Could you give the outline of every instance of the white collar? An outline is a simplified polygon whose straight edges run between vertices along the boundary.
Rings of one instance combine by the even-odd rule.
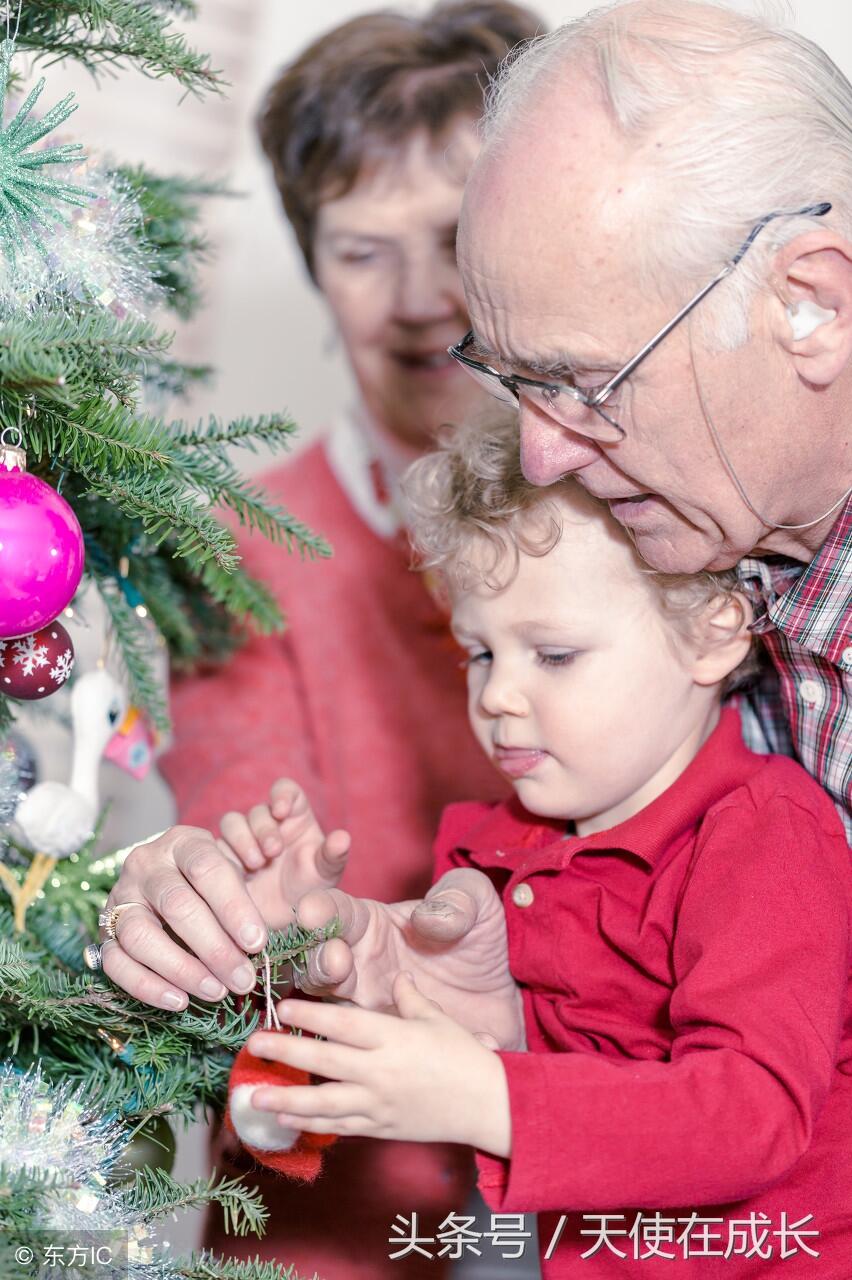
[[[327,457],[333,473],[358,514],[375,533],[384,538],[393,538],[405,525],[405,508],[398,475],[390,463],[391,448],[382,448],[382,434],[367,419],[365,411],[359,406],[340,413],[334,422],[325,443]]]

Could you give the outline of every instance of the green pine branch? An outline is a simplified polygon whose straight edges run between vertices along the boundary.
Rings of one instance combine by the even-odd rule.
[[[172,77],[188,92],[198,96],[210,91],[219,92],[224,87],[221,73],[212,69],[208,57],[193,50],[182,33],[173,28],[173,14],[190,14],[193,8],[182,2],[178,6],[134,0],[26,0],[22,7],[17,45],[51,64],[69,57],[78,61],[94,73],[113,70],[122,65],[131,65],[150,78]]]
[[[27,453],[33,470],[40,461],[53,466],[60,462],[63,470],[84,475],[90,471],[98,473],[100,482],[111,472],[119,473],[133,466],[143,474],[156,467],[164,471],[168,466],[168,440],[159,421],[146,415],[137,415],[124,404],[106,399],[85,399],[66,410],[42,404],[27,422],[26,431]],[[0,419],[5,416],[0,406]]]
[[[0,319],[0,381],[10,397],[7,416],[35,395],[52,405],[72,407],[107,392],[122,400],[132,399],[140,378],[154,373],[172,342],[171,335],[159,333],[151,322],[135,319],[120,319],[102,310],[40,309],[37,315],[18,314]],[[40,422],[28,436],[38,446]],[[55,420],[52,425],[54,432],[59,428]]]
[[[132,701],[144,710],[160,732],[167,733],[170,724],[164,690],[154,674],[154,659],[148,634],[140,628],[139,619],[120,590],[116,579],[89,568],[111,623],[112,630],[118,645],[127,676]]]
[[[257,1255],[252,1259],[239,1260],[235,1259],[218,1258],[206,1251],[194,1253],[187,1259],[182,1259],[177,1262],[177,1277],[181,1280],[300,1280],[293,1265],[287,1267],[275,1261],[263,1261]]]
[[[121,166],[115,172],[135,197],[141,212],[140,239],[146,251],[152,254],[155,261],[153,281],[164,290],[166,305],[184,320],[192,314],[200,301],[199,268],[210,256],[209,240],[198,228],[201,203],[212,197],[229,196],[233,194],[224,184],[204,179],[155,174],[142,166]]]
[[[194,484],[215,504],[229,508],[237,515],[242,525],[261,534],[270,541],[286,544],[289,551],[297,547],[302,555],[310,558],[331,556],[331,549],[328,543],[280,506],[267,500],[259,487],[237,470],[219,445],[216,452],[203,448],[188,449],[177,445],[173,452],[174,462],[184,474],[191,474]],[[245,437],[248,425],[241,422],[237,425]]]
[[[1,741],[14,725],[14,715],[12,705],[9,700],[0,693],[0,739]],[[3,845],[2,839],[0,842],[0,853],[2,853]]]
[[[223,607],[230,614],[238,618],[249,618],[256,630],[262,634],[270,634],[280,631],[283,625],[280,609],[273,595],[264,583],[244,573],[231,573],[224,570],[212,559],[205,562],[200,569],[200,581],[212,600]]]
[[[0,902],[0,1055],[23,1068],[38,1058],[48,1080],[84,1083],[88,1102],[104,1111],[115,1112],[138,1125],[158,1114],[189,1120],[198,1107],[223,1105],[232,1058],[261,1020],[254,1003],[235,996],[213,1006],[193,999],[185,1011],[176,1015],[140,1003],[115,986],[102,974],[94,975],[83,969],[80,953],[91,932],[58,917],[49,894],[30,909],[27,934],[13,937],[10,911]],[[337,923],[309,932],[296,926],[271,934],[267,951],[275,987],[285,963],[303,971],[308,951],[337,933]],[[94,894],[81,892],[78,886],[103,877],[82,859],[63,873],[63,892],[71,900],[75,887],[81,902],[80,919],[91,918]],[[254,959],[260,978],[265,962],[260,955]]]
[[[172,555],[191,559],[199,571],[205,562],[212,558],[224,571],[233,572],[239,563],[232,534],[201,506],[184,478],[168,471],[155,474],[125,470],[104,474],[78,461],[75,469],[85,478],[90,492],[111,502],[132,519],[137,519],[153,545],[157,546],[168,538]]]
[[[147,1221],[154,1221],[176,1212],[202,1208],[215,1203],[223,1209],[226,1229],[230,1234],[244,1236],[250,1232],[259,1236],[263,1235],[269,1215],[256,1188],[248,1188],[237,1178],[222,1177],[218,1181],[215,1169],[208,1179],[200,1178],[189,1184],[181,1184],[162,1169],[145,1168],[138,1173],[133,1184],[123,1195],[129,1213],[142,1215]]]
[[[254,453],[260,443],[270,450],[287,449],[298,431],[297,425],[289,418],[276,415],[263,415],[257,418],[242,417],[227,423],[211,415],[206,424],[199,423],[194,428],[177,424],[173,433],[173,441],[179,446],[186,448],[203,448],[213,450],[234,446],[245,448]]]

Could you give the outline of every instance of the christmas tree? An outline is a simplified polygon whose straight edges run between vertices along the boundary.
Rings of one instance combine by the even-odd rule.
[[[218,91],[217,75],[171,26],[171,13],[192,11],[186,0],[152,3],[124,0],[24,0],[19,10],[6,8],[6,37],[0,48],[0,324],[0,514],[0,577],[7,589],[0,603],[0,733],[13,716],[7,697],[42,696],[27,684],[25,639],[59,616],[83,573],[98,587],[120,644],[133,700],[161,727],[166,720],[136,610],[142,604],[179,664],[226,653],[234,640],[233,619],[270,631],[281,624],[277,606],[263,586],[239,572],[233,533],[215,517],[216,508],[231,512],[240,523],[307,555],[328,555],[327,545],[241,475],[229,452],[233,446],[288,445],[294,425],[284,416],[195,424],[165,420],[146,407],[157,394],[178,395],[208,371],[179,362],[170,355],[171,336],[148,318],[156,307],[186,317],[198,303],[197,265],[205,247],[195,227],[198,201],[211,190],[206,184],[107,165],[75,142],[54,140],[75,109],[70,94],[36,118],[46,87],[40,82],[23,98],[27,56],[77,59],[92,70],[132,63],[152,76],[172,76],[192,94]],[[49,545],[42,532],[48,522],[65,525]],[[46,662],[28,674],[49,677]]]
[[[295,428],[285,415],[194,424],[166,417],[152,408],[185,392],[209,371],[173,358],[170,336],[152,316],[170,312],[186,318],[198,304],[197,267],[206,247],[197,227],[199,201],[216,191],[210,184],[127,167],[91,154],[70,134],[74,99],[50,97],[49,64],[70,57],[94,72],[134,65],[152,77],[170,77],[193,95],[220,92],[218,75],[173,26],[175,16],[193,14],[191,0],[25,0],[0,12],[0,263],[0,744],[13,721],[15,700],[39,700],[72,679],[73,650],[60,618],[83,581],[100,592],[121,657],[121,685],[154,726],[167,727],[167,711],[152,670],[151,623],[177,665],[227,655],[246,623],[268,632],[282,625],[277,605],[264,586],[241,573],[232,526],[236,522],[307,556],[327,555],[327,544],[240,474],[231,449],[288,445]],[[232,1002],[167,1015],[140,1005],[82,966],[82,946],[93,935],[120,856],[95,856],[95,840],[74,840],[73,805],[42,841],[30,836],[23,816],[28,793],[16,752],[0,750],[0,1000],[0,1239],[5,1252],[1,1274],[27,1274],[19,1260],[44,1245],[43,1231],[112,1233],[123,1241],[122,1276],[270,1280],[289,1273],[276,1265],[165,1257],[148,1238],[150,1222],[181,1207],[219,1202],[238,1231],[262,1229],[266,1213],[255,1192],[216,1177],[183,1187],[162,1167],[126,1168],[139,1154],[142,1141],[168,1152],[171,1121],[188,1120],[199,1106],[221,1106],[232,1056],[259,1018],[255,1006]],[[283,962],[298,964],[318,938],[295,931],[271,938],[261,969],[269,975]],[[44,62],[48,80],[33,78]]]

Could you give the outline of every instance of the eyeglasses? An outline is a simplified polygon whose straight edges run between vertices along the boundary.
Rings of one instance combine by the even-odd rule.
[[[601,387],[583,388],[564,381],[548,382],[503,372],[465,353],[475,341],[472,330],[456,345],[448,348],[448,354],[464,366],[467,371],[496,398],[514,404],[524,397],[561,425],[576,426],[574,405],[580,404],[593,411],[596,416],[591,423],[583,425],[582,433],[601,442],[613,443],[623,439],[625,432],[603,407],[618,388],[678,324],[723,280],[734,270],[765,226],[773,220],[783,217],[809,216],[822,217],[833,207],[827,201],[791,211],[778,211],[766,215],[754,226],[738,250],[711,281],[699,290],[663,328],[626,364]]]

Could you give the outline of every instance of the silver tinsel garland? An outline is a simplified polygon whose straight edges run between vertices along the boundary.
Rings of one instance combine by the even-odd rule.
[[[156,264],[154,254],[146,249],[141,232],[142,214],[130,186],[98,160],[89,160],[74,169],[92,195],[84,207],[73,209],[66,221],[53,223],[37,240],[27,237],[16,251],[14,261],[0,254],[0,314],[36,314],[45,307],[55,311],[57,305],[96,304],[120,317],[144,318],[162,299],[163,291],[154,283],[152,274]]]
[[[0,1167],[11,1173],[27,1173],[46,1184],[42,1211],[32,1229],[44,1235],[44,1247],[68,1252],[76,1241],[110,1236],[121,1255],[121,1275],[129,1280],[156,1275],[169,1276],[174,1274],[165,1258],[158,1258],[154,1241],[139,1212],[129,1210],[121,1188],[109,1180],[126,1139],[121,1126],[107,1117],[91,1115],[84,1106],[81,1089],[48,1085],[37,1067],[23,1074],[7,1063],[0,1067]]]

